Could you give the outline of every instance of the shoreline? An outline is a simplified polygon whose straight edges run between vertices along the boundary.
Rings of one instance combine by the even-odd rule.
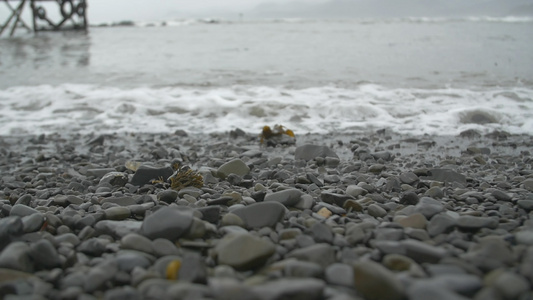
[[[3,240],[0,250],[0,294],[37,295],[50,299],[84,296],[88,299],[122,297],[178,299],[187,296],[209,299],[234,299],[235,294],[250,299],[282,299],[286,297],[305,297],[309,299],[423,299],[430,293],[439,299],[487,298],[506,299],[532,297],[533,269],[533,172],[531,165],[532,136],[497,132],[482,136],[469,131],[460,136],[411,136],[382,131],[364,134],[329,135],[319,134],[297,135],[295,145],[272,147],[260,146],[258,136],[236,130],[228,133],[196,135],[179,132],[164,134],[141,133],[127,134],[58,134],[34,136],[0,136],[0,184],[0,234]],[[190,187],[174,192],[166,182],[149,182],[170,171],[176,162],[202,175],[204,183],[201,188]]]

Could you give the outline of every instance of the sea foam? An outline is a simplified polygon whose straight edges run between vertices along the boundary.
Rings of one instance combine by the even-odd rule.
[[[429,89],[390,88],[372,84],[363,84],[351,89],[328,86],[300,89],[294,89],[259,86],[238,86],[200,89],[196,88],[170,87],[155,88],[141,87],[132,89],[75,84],[63,84],[56,86],[47,85],[23,87],[13,87],[0,91],[0,134],[34,134],[62,132],[98,133],[129,132],[173,132],[179,129],[192,133],[224,132],[238,128],[248,132],[259,132],[264,125],[282,124],[299,134],[312,133],[355,133],[387,128],[397,133],[408,134],[455,135],[467,129],[474,129],[484,133],[501,130],[517,134],[531,134],[533,130],[533,90],[526,88],[507,88],[459,89],[453,88]]]

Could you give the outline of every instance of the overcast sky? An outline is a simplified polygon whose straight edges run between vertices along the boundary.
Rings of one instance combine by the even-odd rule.
[[[204,17],[210,14],[239,14],[253,9],[259,5],[265,3],[270,3],[274,4],[290,2],[286,0],[197,0],[193,1],[189,0],[88,0],[91,23],[107,22],[130,19],[140,21],[159,20],[163,20],[174,17],[200,16]],[[301,0],[307,4],[322,3],[327,2],[327,0]]]
[[[182,18],[239,18],[239,14],[243,13],[245,18],[264,17],[359,17],[422,16],[456,15],[464,14],[469,15],[478,13],[484,15],[533,15],[533,0],[194,0],[87,0],[89,5],[88,12],[88,19],[91,24],[110,23],[124,20],[143,21],[161,21]],[[50,17],[59,12],[56,2],[39,2],[47,8],[47,12]],[[0,25],[7,18],[8,8],[0,2]],[[29,9],[25,10],[25,19],[29,21]],[[11,2],[12,7],[19,3]]]

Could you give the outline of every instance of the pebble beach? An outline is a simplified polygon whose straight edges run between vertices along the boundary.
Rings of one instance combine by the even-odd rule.
[[[383,130],[361,134],[317,134],[299,135],[285,143],[261,143],[258,135],[237,129],[227,133],[198,135],[180,131],[172,133],[61,134],[12,136],[0,136],[0,299],[323,299],[433,299],[533,299],[533,177],[531,151],[533,136],[515,135],[500,131],[484,134],[471,130],[456,136],[409,136]],[[200,185],[185,181],[176,189],[167,181],[178,170],[189,170],[203,179]]]

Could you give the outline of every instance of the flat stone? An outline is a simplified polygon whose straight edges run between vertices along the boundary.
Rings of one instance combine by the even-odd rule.
[[[229,234],[222,238],[215,248],[215,250],[219,264],[226,264],[238,270],[248,270],[260,266],[265,263],[267,259],[275,253],[275,246],[273,244],[253,235],[247,233],[237,234]]]
[[[37,210],[25,205],[21,204],[17,204],[12,207],[10,212],[10,216],[17,216],[22,217],[27,216],[33,214],[37,214],[41,213]]]
[[[54,246],[48,239],[42,239],[36,242],[35,242],[30,245],[30,249],[28,253],[33,260],[36,265],[49,269],[55,268],[61,266],[61,261],[58,252]]]
[[[282,299],[301,300],[316,300],[323,299],[323,292],[326,286],[323,280],[312,278],[282,278],[252,287],[253,293],[257,295],[260,300],[278,300]]]
[[[429,235],[433,237],[443,233],[448,233],[452,231],[455,227],[457,223],[457,219],[456,219],[452,217],[447,214],[442,213],[432,217],[427,226],[427,230]]]
[[[284,277],[291,277],[308,278],[313,277],[318,278],[322,277],[324,272],[323,268],[319,265],[313,262],[302,261],[294,259],[287,259],[274,263],[268,267],[269,271],[271,270],[275,272],[278,270],[282,269]]]
[[[387,215],[387,211],[378,205],[376,204],[370,204],[367,209],[368,214],[374,217],[383,217]]]
[[[410,258],[406,256],[398,254],[386,254],[383,259],[382,264],[389,269],[395,271],[408,271],[411,267],[412,266],[416,264],[416,262]]]
[[[444,248],[433,246],[423,242],[411,239],[407,239],[402,241],[401,243],[405,249],[406,256],[407,256],[419,263],[437,263],[443,258],[449,254]]]
[[[171,176],[175,171],[170,167],[150,167],[152,166],[141,165],[137,170],[133,176],[131,180],[131,184],[136,186],[140,186],[151,183],[152,180],[159,180],[161,177],[165,180]]]
[[[347,264],[339,263],[334,263],[327,267],[325,271],[325,280],[330,284],[349,287],[353,287],[354,283],[354,272],[353,267]]]
[[[415,173],[411,172],[403,172],[405,173],[401,173],[399,177],[400,181],[405,184],[412,185],[418,181],[419,181],[419,178]]]
[[[130,233],[121,238],[121,248],[124,249],[130,249],[139,251],[151,254],[153,253],[152,241],[149,239],[139,234],[134,233]]]
[[[349,199],[344,202],[343,208],[346,210],[358,212],[362,212],[363,210],[363,206],[355,200]]]
[[[109,173],[116,171],[114,168],[90,168],[92,169],[87,169],[85,175],[91,177],[95,177],[100,178],[104,176]]]
[[[116,238],[121,238],[126,235],[130,233],[138,233],[140,230],[143,222],[126,220],[120,221],[104,220],[97,223],[94,227],[97,231],[103,234],[107,234],[112,236]]]
[[[510,201],[512,200],[512,196],[507,193],[504,192],[500,190],[495,190],[491,193],[497,200],[506,201]]]
[[[493,287],[499,294],[503,296],[503,299],[519,299],[521,295],[525,293],[530,290],[530,285],[528,281],[522,276],[511,271],[495,270],[487,275],[485,280],[486,284]]]
[[[233,210],[232,213],[240,217],[245,223],[247,228],[253,229],[256,228],[269,227],[273,227],[284,218],[286,209],[285,206],[278,202],[271,201],[269,202],[262,202],[256,203],[240,208]]]
[[[137,201],[132,197],[109,197],[101,200],[101,202],[100,202],[102,205],[106,203],[112,203],[116,204],[120,206],[125,206],[136,205],[137,203]]]
[[[31,232],[35,232],[41,229],[45,221],[45,219],[44,215],[39,213],[40,214],[33,214],[23,217],[22,218],[23,225],[24,229],[24,232],[30,233]]]
[[[330,157],[339,158],[337,154],[332,150],[326,146],[321,146],[308,144],[297,147],[295,150],[295,160],[302,160],[309,161],[321,156],[323,158]]]
[[[320,199],[326,203],[335,204],[340,207],[343,207],[345,202],[350,199],[354,199],[352,196],[348,195],[341,194],[328,192],[323,191],[320,195]]]
[[[137,267],[141,268],[146,269],[152,265],[152,263],[148,257],[140,252],[133,251],[127,250],[122,250],[117,253],[115,258],[115,262],[116,262],[119,270],[129,273],[135,268]]]
[[[163,207],[146,217],[143,222],[141,227],[140,234],[150,239],[163,238],[171,240],[176,240],[187,233],[192,224],[193,220],[192,212],[188,210],[182,210],[176,207]]]
[[[480,238],[478,243],[469,248],[467,253],[461,255],[461,258],[473,264],[480,269],[484,271],[488,271],[499,268],[508,267],[514,263],[515,257],[507,242],[500,237],[496,236],[489,236]]]
[[[515,234],[515,238],[517,242],[517,243],[529,246],[533,246],[533,229],[529,228],[529,229],[516,232]]]
[[[529,212],[533,210],[533,200],[518,200],[517,203],[518,206],[523,209]]]
[[[440,201],[427,197],[422,197],[416,205],[415,208],[415,212],[418,212],[424,215],[427,219],[431,219],[431,217],[443,211],[444,207]]]
[[[478,217],[466,215],[459,217],[457,221],[457,225],[460,229],[467,230],[477,230],[483,228],[488,228],[493,229],[497,228],[499,223],[497,219],[490,217]]]
[[[299,190],[295,189],[288,189],[268,194],[266,195],[264,199],[265,202],[274,201],[278,202],[286,206],[286,207],[290,207],[295,205],[300,201],[301,197],[304,193]]]
[[[423,214],[419,213],[416,213],[411,215],[404,218],[401,218],[396,221],[398,223],[404,227],[414,228],[421,229],[425,229],[427,225],[428,222],[426,218]]]
[[[330,265],[336,261],[335,256],[335,251],[333,247],[328,244],[321,243],[317,244],[303,248],[294,250],[290,252],[286,255],[286,258],[294,258],[305,261],[312,262],[316,263],[320,265],[324,268]]]
[[[354,277],[354,282],[356,290],[363,295],[365,299],[374,300],[400,300],[405,298],[405,292],[403,286],[400,281],[396,278],[392,272],[381,265],[372,261],[369,260],[365,261],[361,261],[353,263]]]
[[[223,165],[218,168],[217,173],[222,178],[226,178],[228,175],[233,174],[241,176],[247,175],[250,171],[250,168],[240,159],[235,159],[223,164]]]
[[[17,216],[10,216],[5,218],[0,218],[0,249],[2,249],[11,242],[11,239],[20,235],[24,234],[24,226],[21,218]]]
[[[334,237],[333,233],[330,227],[322,223],[316,223],[310,227],[310,232],[314,239],[317,243],[333,243]]]
[[[177,255],[180,253],[178,249],[175,244],[170,241],[166,239],[155,239],[152,243],[153,250],[154,254],[160,257],[172,255]]]
[[[78,251],[91,256],[96,256],[94,257],[100,256],[105,252],[106,248],[105,244],[99,239],[97,238],[92,238],[81,242],[77,247]]]
[[[207,283],[207,269],[204,262],[203,258],[201,256],[193,254],[187,254],[183,259],[180,267],[178,273],[177,279],[181,281],[203,284]]]
[[[215,206],[201,207],[196,210],[199,211],[202,215],[202,220],[212,223],[217,224],[220,218],[221,210],[221,206],[217,206],[213,205]]]
[[[99,184],[106,183],[110,184],[113,186],[123,187],[124,186],[128,183],[129,179],[127,174],[122,172],[110,172],[106,174],[100,179],[100,180]]]
[[[26,243],[22,242],[13,242],[3,249],[0,255],[0,268],[4,268],[21,271],[23,272],[32,273],[34,269],[33,264],[29,255],[30,247]]]
[[[348,185],[346,189],[346,195],[348,195],[357,198],[357,197],[366,195],[369,192],[363,188],[356,185]]]
[[[104,210],[104,214],[106,219],[109,220],[123,220],[128,218],[131,216],[131,212],[129,208],[120,206],[118,207],[111,207]]]
[[[91,293],[97,290],[102,289],[110,280],[111,282],[118,270],[116,262],[104,262],[92,268],[87,272],[83,278],[84,279],[83,286],[84,291]]]
[[[404,193],[400,199],[400,204],[409,205],[417,205],[420,199],[418,195],[416,193],[412,192],[406,192],[405,195]]]

